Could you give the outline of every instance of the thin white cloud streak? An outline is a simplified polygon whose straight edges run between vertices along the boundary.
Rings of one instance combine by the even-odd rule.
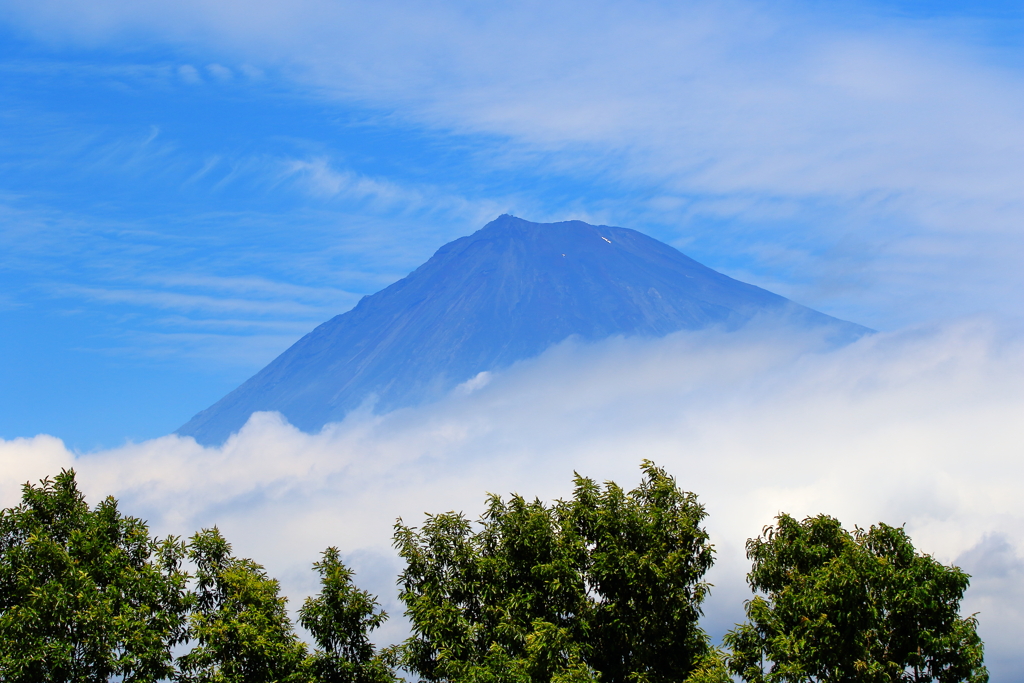
[[[422,202],[422,197],[417,193],[411,192],[392,183],[369,178],[347,170],[335,170],[325,158],[315,158],[306,160],[291,160],[285,163],[283,174],[285,178],[297,176],[303,179],[309,191],[315,194],[331,197],[341,195],[356,199],[372,199],[387,205],[399,202],[406,204]]]
[[[324,315],[327,309],[323,306],[315,306],[294,301],[282,301],[228,298],[220,298],[212,296],[168,291],[159,291],[139,289],[109,289],[93,287],[67,286],[58,290],[61,294],[96,300],[108,303],[123,303],[153,307],[166,310],[199,311],[217,313],[246,313],[258,315],[299,316],[314,318]]]
[[[154,283],[162,286],[185,288],[207,292],[218,291],[268,298],[288,299],[297,301],[324,304],[337,308],[341,306],[352,307],[362,295],[333,287],[315,287],[275,281],[263,277],[253,276],[222,276],[197,273],[185,274],[173,273],[155,275],[144,275],[137,278],[139,282]]]
[[[711,513],[707,522],[719,552],[712,578],[717,587],[708,605],[708,626],[718,633],[740,615],[746,567],[742,545],[782,510],[798,516],[828,512],[848,524],[905,523],[917,546],[944,562],[962,561],[975,575],[965,610],[978,611],[997,680],[1024,680],[1024,663],[1013,634],[1024,631],[1019,577],[1024,573],[1024,505],[1018,493],[1024,477],[1024,342],[981,320],[878,335],[833,352],[811,337],[793,338],[763,327],[736,334],[678,334],[660,341],[614,340],[594,345],[565,344],[432,405],[382,416],[356,415],[313,436],[298,432],[273,414],[258,414],[221,448],[204,448],[175,435],[87,455],[70,453],[51,437],[0,442],[0,504],[14,503],[15,484],[74,465],[92,502],[108,492],[118,496],[124,510],[147,518],[160,533],[188,534],[203,525],[219,524],[241,553],[266,564],[296,599],[315,588],[309,565],[326,545],[339,545],[360,572],[360,581],[380,594],[397,615],[392,580],[397,567],[388,543],[395,517],[417,524],[424,513],[456,509],[478,514],[486,492],[516,491],[549,499],[569,494],[572,471],[629,485],[637,482],[639,459],[650,458],[669,469],[685,488],[696,491]],[[399,637],[402,623],[395,622],[385,637]]]
[[[317,197],[367,203],[377,211],[393,210],[403,214],[445,214],[456,217],[477,228],[492,220],[513,204],[523,204],[522,199],[509,197],[472,200],[435,186],[399,183],[386,179],[370,177],[345,168],[338,168],[325,157],[303,158],[282,161],[281,178],[295,182],[307,192]]]
[[[169,327],[213,328],[217,331],[204,332],[157,332],[135,331],[127,333],[103,349],[94,350],[94,353],[120,357],[130,356],[136,358],[161,359],[190,359],[218,369],[240,367],[250,372],[267,364],[313,328],[313,323],[286,329],[281,326],[262,333],[253,331],[253,326],[241,321],[228,321],[228,325],[214,326],[212,321],[194,321],[189,325],[171,321]]]

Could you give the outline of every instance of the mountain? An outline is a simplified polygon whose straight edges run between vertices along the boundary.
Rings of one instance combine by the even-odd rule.
[[[590,225],[579,220],[539,225],[505,214],[473,234],[443,245],[429,260],[405,278],[360,301],[353,309],[331,319],[310,332],[249,380],[181,427],[177,433],[195,437],[198,442],[215,445],[239,429],[254,411],[276,410],[303,431],[315,432],[371,398],[378,413],[429,400],[484,371],[495,370],[536,355],[572,335],[592,341],[615,335],[661,336],[671,332],[721,326],[732,330],[759,315],[781,313],[800,326],[826,326],[837,341],[851,341],[870,330],[806,308],[768,291],[727,277],[698,263],[668,245],[631,229]]]

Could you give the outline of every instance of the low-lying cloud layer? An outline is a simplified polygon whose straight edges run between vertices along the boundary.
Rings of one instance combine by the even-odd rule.
[[[1023,632],[1024,504],[1018,492],[1024,473],[1024,341],[981,319],[942,326],[875,335],[835,351],[820,340],[756,326],[739,333],[682,333],[659,340],[614,339],[590,346],[569,341],[534,359],[462,387],[440,403],[379,416],[358,413],[314,436],[299,432],[275,414],[258,414],[221,448],[204,448],[174,435],[96,453],[74,454],[49,435],[0,442],[0,505],[15,504],[20,484],[74,466],[91,502],[113,493],[127,513],[145,517],[159,534],[184,534],[218,523],[240,553],[265,564],[295,600],[316,589],[310,566],[324,547],[337,544],[357,570],[359,582],[380,594],[393,616],[401,614],[392,583],[398,567],[389,543],[396,516],[416,524],[424,513],[459,509],[475,517],[487,491],[553,498],[569,494],[573,472],[631,487],[639,480],[638,461],[648,457],[669,470],[685,488],[697,492],[709,511],[708,526],[719,552],[705,624],[717,636],[739,618],[745,596],[743,543],[782,511],[801,516],[825,512],[849,525],[905,524],[918,547],[945,562],[958,562],[975,576],[964,608],[979,615],[995,680],[1024,680],[1024,662],[1013,634]],[[395,618],[382,638],[400,638],[402,621]]]

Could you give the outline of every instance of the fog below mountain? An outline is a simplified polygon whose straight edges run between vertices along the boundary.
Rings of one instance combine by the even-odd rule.
[[[870,335],[837,351],[811,332],[796,333],[762,322],[728,334],[720,331],[681,332],[656,340],[614,338],[598,343],[564,342],[536,358],[461,385],[440,402],[381,415],[359,410],[317,434],[302,433],[273,413],[259,413],[221,447],[207,449],[176,435],[95,453],[73,454],[52,436],[0,441],[0,504],[15,504],[20,483],[75,466],[91,504],[107,493],[118,497],[125,512],[147,518],[159,534],[190,534],[201,526],[219,525],[240,555],[252,557],[280,579],[294,606],[316,586],[310,565],[327,545],[339,545],[362,585],[378,593],[393,617],[380,639],[397,640],[404,628],[393,582],[399,567],[389,543],[395,517],[417,524],[425,512],[462,510],[472,517],[481,512],[486,492],[516,492],[549,500],[570,493],[573,472],[631,487],[639,481],[639,460],[652,459],[698,495],[709,511],[707,524],[718,552],[704,624],[717,637],[739,617],[746,590],[743,543],[782,511],[795,515],[832,514],[848,525],[905,524],[917,547],[944,562],[958,562],[974,576],[964,610],[978,613],[993,680],[1021,680],[1024,670],[1017,634],[1024,632],[1024,502],[1016,485],[1024,474],[1024,340],[985,319],[970,319],[937,326]]]

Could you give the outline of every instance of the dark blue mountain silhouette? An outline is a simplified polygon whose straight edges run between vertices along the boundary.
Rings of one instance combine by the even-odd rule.
[[[254,411],[279,410],[292,424],[306,431],[316,431],[375,396],[378,413],[429,400],[484,371],[495,370],[536,355],[572,335],[592,341],[616,335],[662,336],[670,332],[720,326],[731,330],[764,313],[784,314],[790,323],[803,326],[826,326],[838,342],[853,340],[870,330],[806,308],[765,290],[738,281],[703,266],[672,247],[633,230],[572,221],[540,225],[505,214],[477,232],[444,245],[427,262],[402,279],[313,330],[249,380],[181,427],[177,433],[194,437],[201,443],[219,443],[240,428]]]

